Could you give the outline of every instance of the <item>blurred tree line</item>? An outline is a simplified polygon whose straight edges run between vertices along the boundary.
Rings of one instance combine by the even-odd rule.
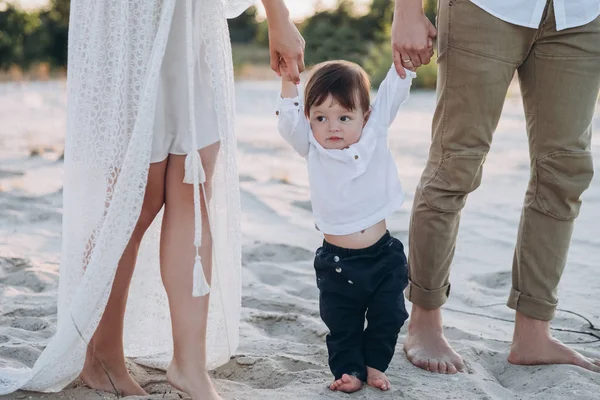
[[[0,70],[7,70],[13,66],[17,66],[25,70],[35,64],[46,63],[53,67],[66,67],[67,59],[67,48],[69,13],[69,0],[50,0],[49,8],[29,12],[21,9],[4,0],[0,0]]]
[[[375,87],[383,80],[392,62],[390,41],[392,19],[394,7],[394,0],[372,0],[366,13],[356,14],[356,3],[352,0],[338,0],[335,8],[327,9],[317,2],[316,13],[300,23],[298,27],[306,42],[305,62],[308,67],[320,62],[335,59],[344,59],[358,63],[369,73]],[[266,22],[256,20],[256,8],[251,8],[238,18],[230,21],[229,26],[234,49],[234,61],[236,50],[244,56],[249,63],[256,62],[258,52],[240,48],[240,44],[268,47],[268,36]],[[435,88],[436,74],[436,63],[432,63],[420,68],[415,86]],[[438,0],[423,0],[424,11],[429,20],[434,24],[436,15]]]
[[[338,0],[336,7],[328,10],[317,1],[317,12],[297,26],[306,40],[306,62],[308,66],[331,59],[345,59],[359,63],[371,74],[375,85],[384,77],[391,63],[390,34],[394,4],[394,0],[373,0],[365,13],[357,15],[354,0]],[[47,64],[52,68],[66,68],[69,13],[69,0],[50,0],[48,8],[34,11],[25,11],[11,4],[6,0],[0,0],[0,70],[6,70],[16,65],[25,71],[33,65],[43,63]],[[235,49],[244,46],[251,48],[245,52],[251,57],[249,62],[256,62],[258,58],[255,48],[268,48],[268,35],[266,21],[258,21],[256,7],[251,7],[239,17],[228,21],[232,41]],[[425,13],[430,20],[434,23],[437,0],[423,0]]]

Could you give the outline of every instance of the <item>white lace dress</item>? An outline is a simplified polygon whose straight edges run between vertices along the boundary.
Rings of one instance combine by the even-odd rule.
[[[39,391],[59,391],[77,377],[83,366],[86,347],[98,324],[108,299],[118,262],[135,226],[142,206],[149,164],[156,153],[156,110],[159,103],[159,79],[176,6],[181,7],[185,18],[185,63],[188,76],[194,76],[201,62],[205,64],[203,82],[207,84],[221,146],[213,179],[213,193],[209,208],[211,231],[214,243],[213,270],[207,340],[209,369],[226,363],[238,345],[241,290],[241,254],[239,189],[233,129],[234,103],[232,62],[226,17],[235,17],[255,1],[251,0],[72,0],[69,39],[68,110],[63,199],[63,239],[58,298],[58,319],[56,333],[32,368],[0,368],[0,395],[20,389]],[[166,295],[160,279],[158,256],[161,216],[159,215],[144,238],[132,282],[125,321],[125,339],[126,355],[145,365],[164,369],[171,358],[172,346],[170,323]],[[195,107],[208,97],[197,98],[196,81],[188,80],[187,94],[188,140],[183,152],[203,146],[202,127],[196,127]],[[200,160],[192,155],[187,173],[198,194],[202,181]],[[196,225],[199,233],[199,211],[197,206]]]

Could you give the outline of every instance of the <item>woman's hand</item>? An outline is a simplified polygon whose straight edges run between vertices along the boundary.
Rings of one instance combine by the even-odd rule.
[[[392,49],[394,64],[399,75],[403,78],[406,76],[405,69],[414,71],[418,67],[429,63],[433,52],[432,42],[437,33],[435,28],[423,13],[421,0],[396,0],[396,4],[392,29]]]
[[[300,80],[300,74],[304,69],[304,52],[305,42],[294,24],[289,17],[289,12],[282,0],[262,0],[267,14],[271,67],[279,76],[286,75],[285,78],[297,84]],[[285,69],[281,69],[281,65],[286,65]]]

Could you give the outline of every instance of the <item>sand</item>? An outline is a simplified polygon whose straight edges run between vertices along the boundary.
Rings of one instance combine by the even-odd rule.
[[[510,91],[485,169],[482,187],[470,197],[463,214],[452,276],[453,293],[444,311],[445,331],[452,345],[465,359],[469,372],[452,376],[435,375],[412,366],[405,358],[401,345],[406,333],[403,327],[396,355],[388,371],[393,389],[385,394],[368,387],[353,395],[330,392],[327,386],[330,381],[325,343],[326,328],[320,320],[312,259],[321,239],[312,221],[305,163],[277,134],[274,108],[278,82],[241,82],[237,84],[239,160],[243,214],[243,303],[240,347],[230,362],[213,372],[217,389],[225,399],[507,399],[600,399],[600,376],[573,366],[515,366],[506,362],[514,315],[504,304],[511,285],[510,271],[520,211],[528,178],[529,162],[524,117],[517,87]],[[62,207],[62,160],[66,103],[64,82],[0,84],[0,365],[32,366],[55,330]],[[600,218],[600,182],[596,180],[584,197],[584,205],[575,230],[567,268],[560,286],[560,309],[553,324],[554,335],[589,356],[600,357],[600,311],[597,298],[600,288],[600,237],[596,223]],[[390,130],[390,143],[407,196],[404,207],[387,221],[392,234],[406,243],[410,208],[415,187],[426,160],[435,93],[415,91]],[[186,397],[168,384],[163,371],[152,370],[130,363],[133,375],[151,395],[143,399],[180,399]],[[16,392],[0,399],[110,399],[115,395],[88,389],[77,380],[61,393],[51,394]],[[597,142],[593,147],[597,164],[600,153]],[[593,123],[600,132],[600,112]]]

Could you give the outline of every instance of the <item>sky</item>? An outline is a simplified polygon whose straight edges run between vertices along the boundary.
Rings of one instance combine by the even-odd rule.
[[[299,20],[314,13],[315,4],[319,1],[317,0],[284,0],[288,8],[289,8],[291,17],[295,20]],[[321,4],[326,7],[332,7],[336,5],[337,0],[320,0]],[[355,3],[360,6],[370,3],[370,0],[355,0]],[[261,2],[257,1],[257,5],[259,9],[260,14],[264,15]]]
[[[314,13],[314,8],[318,0],[284,0],[290,11],[292,19],[297,20],[303,19],[305,17]],[[14,3],[19,3],[26,8],[35,8],[47,4],[47,0],[8,0]],[[331,7],[336,4],[336,0],[320,0],[320,3],[327,7]],[[261,2],[257,0],[256,3],[259,9],[260,15],[264,16],[264,11]],[[370,0],[355,0],[356,4],[361,5],[369,4]]]

